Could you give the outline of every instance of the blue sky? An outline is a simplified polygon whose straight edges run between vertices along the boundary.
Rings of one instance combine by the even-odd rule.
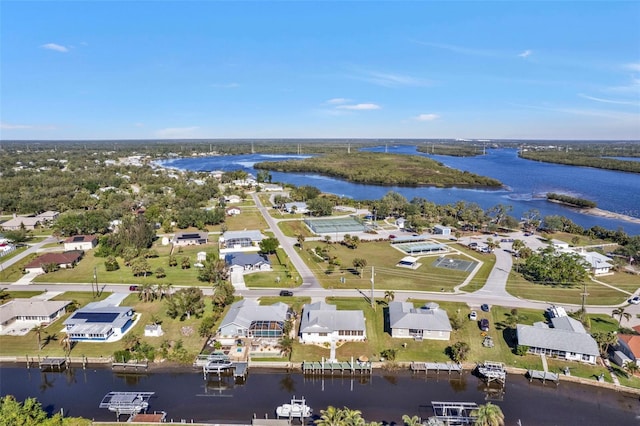
[[[334,1],[180,1],[0,1],[0,113],[1,139],[322,138],[618,139],[640,139],[640,1],[471,1]]]

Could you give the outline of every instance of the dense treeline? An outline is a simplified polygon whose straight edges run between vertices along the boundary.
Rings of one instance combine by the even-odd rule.
[[[569,165],[590,167],[627,172],[640,173],[640,161],[627,161],[605,157],[608,155],[623,156],[632,156],[630,152],[618,151],[617,153],[611,152],[605,154],[603,150],[599,149],[583,150],[557,150],[542,149],[538,150],[521,150],[520,157],[527,159],[546,162]]]
[[[343,154],[331,154],[324,156],[305,159],[257,163],[254,168],[285,172],[317,173],[339,178],[358,183],[384,185],[417,186],[421,185],[442,187],[451,186],[488,187],[498,187],[502,184],[495,179],[449,168],[440,163],[430,159],[418,156],[378,153],[359,152],[347,155]]]
[[[563,194],[553,193],[547,193],[547,200],[558,201],[564,204],[582,208],[595,208],[597,205],[597,203],[592,201]]]
[[[482,155],[484,147],[482,145],[460,144],[437,144],[434,143],[430,144],[424,144],[417,146],[417,151],[424,153],[438,155],[443,155],[461,157],[466,157]]]

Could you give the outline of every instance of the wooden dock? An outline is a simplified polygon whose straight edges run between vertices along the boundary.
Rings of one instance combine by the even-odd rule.
[[[534,379],[540,379],[544,384],[548,380],[553,381],[557,386],[559,383],[559,374],[553,373],[547,371],[531,370],[527,370],[527,376],[530,382]]]
[[[145,362],[140,362],[136,360],[137,361],[123,362],[112,362],[111,367],[112,365],[112,369],[121,369],[125,370],[130,369],[139,370],[137,369],[142,369],[146,370],[148,367],[148,360],[143,361]]]
[[[342,374],[340,375],[348,374],[352,375],[361,374],[372,374],[372,363],[369,361],[360,361],[354,362],[354,360],[342,362],[331,362],[323,360],[319,362],[310,362],[304,361],[302,364],[302,370],[303,374],[316,375],[327,375]]]
[[[232,375],[236,378],[241,378],[246,379],[249,367],[247,362],[215,361],[203,365],[202,369],[204,381],[208,379],[210,374],[214,374],[218,376],[227,375]]]
[[[456,372],[462,374],[463,370],[461,364],[451,363],[442,363],[420,362],[411,362],[410,369],[413,373],[425,371],[423,372],[428,373],[430,371],[434,371],[437,373],[441,372],[446,372],[449,374]]]
[[[67,367],[67,362],[66,358],[54,358],[46,357],[38,361],[40,370],[52,370],[56,369],[59,371]]]

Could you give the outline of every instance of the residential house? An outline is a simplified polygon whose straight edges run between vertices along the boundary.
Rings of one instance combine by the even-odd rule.
[[[423,339],[442,340],[449,340],[452,329],[446,311],[440,309],[437,303],[431,302],[420,308],[415,308],[413,304],[408,302],[391,302],[389,305],[389,323],[392,337],[397,338],[413,338],[419,340]]]
[[[33,230],[42,223],[42,219],[37,217],[29,216],[18,216],[6,221],[0,225],[4,230],[19,230],[23,228],[27,230]]]
[[[65,329],[72,341],[92,341],[96,342],[113,341],[117,340],[123,336],[132,325],[134,321],[134,313],[132,307],[126,307],[107,305],[100,302],[92,302],[74,312],[68,319],[64,321]]]
[[[271,305],[259,305],[256,299],[244,299],[232,304],[226,316],[222,321],[217,334],[222,338],[239,338],[243,337],[279,339],[283,336],[284,325],[288,318],[288,314],[289,309],[287,305],[281,302]]]
[[[208,243],[208,232],[181,232],[175,234],[172,240],[172,244],[177,246],[200,245]]]
[[[64,247],[65,251],[80,250],[90,250],[97,246],[98,242],[97,236],[93,235],[78,235],[67,238],[64,242]]]
[[[220,259],[224,259],[227,254],[234,252],[257,252],[260,250],[259,243],[266,237],[258,230],[246,230],[242,231],[225,231],[219,239]]]
[[[405,229],[406,219],[402,217],[400,217],[395,220],[396,227],[397,225],[399,229]]]
[[[299,334],[299,340],[303,343],[330,343],[333,341],[364,341],[366,338],[366,327],[364,315],[361,310],[337,310],[337,307],[321,301],[304,305],[302,313]]]
[[[75,250],[59,253],[46,253],[41,255],[25,266],[25,270],[28,272],[35,272],[44,273],[45,271],[42,265],[55,264],[60,268],[72,268],[80,261],[84,254],[84,251]]]
[[[451,228],[446,226],[440,225],[435,225],[433,228],[433,233],[438,235],[449,236],[451,235]]]
[[[567,360],[580,361],[594,365],[599,354],[598,345],[592,336],[588,334],[580,322],[566,315],[562,315],[551,318],[551,324],[539,322],[529,325],[518,324],[516,329],[518,345],[529,347],[527,352],[535,354],[542,354]]]
[[[227,209],[226,210],[226,215],[229,216],[235,216],[241,214],[241,210],[239,208],[234,206]]]
[[[611,269],[614,265],[612,259],[602,254],[597,252],[588,251],[586,252],[577,252],[586,262],[591,273],[598,276],[609,274]]]
[[[295,213],[301,214],[305,214],[309,212],[307,203],[305,202],[289,202],[284,204],[284,208],[287,212],[292,214]]]
[[[38,325],[49,325],[65,314],[65,308],[72,302],[66,301],[54,301],[30,299],[14,299],[4,304],[0,305],[0,333],[18,325],[25,327],[32,328]]]
[[[226,196],[224,198],[225,203],[230,204],[234,204],[241,203],[242,201],[241,197],[237,195],[233,194],[232,195]]]
[[[634,362],[640,367],[640,335],[628,334],[618,334],[618,343],[616,347],[616,356],[614,356],[614,360],[619,359],[618,364],[622,366],[628,362]],[[633,330],[640,331],[640,327],[636,326]]]
[[[225,261],[231,272],[232,271],[239,271],[243,273],[261,271],[271,271],[271,265],[269,260],[266,255],[260,254],[254,252],[250,253],[240,252],[233,252],[225,255]]]
[[[259,183],[258,186],[260,187],[262,191],[269,192],[280,192],[284,191],[284,189],[282,185],[275,184],[269,183]]]
[[[46,211],[35,216],[42,221],[41,222],[43,223],[49,223],[54,221],[58,218],[60,213],[56,211]]]

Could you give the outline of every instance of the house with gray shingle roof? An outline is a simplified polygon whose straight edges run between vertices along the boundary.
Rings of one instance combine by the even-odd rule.
[[[538,354],[575,361],[580,361],[594,365],[599,354],[598,345],[591,335],[590,336],[579,322],[567,316],[551,318],[551,327],[547,324],[540,322],[529,325],[517,324],[516,328],[518,345],[528,347],[528,353]]]
[[[420,308],[415,308],[413,304],[408,302],[391,302],[388,309],[389,313],[389,323],[392,337],[397,338],[405,338],[441,340],[449,340],[452,329],[447,313],[439,307],[437,303],[431,302]]]
[[[289,307],[285,304],[281,302],[271,305],[261,305],[254,299],[244,299],[232,304],[227,314],[223,320],[218,330],[218,335],[223,338],[237,338],[241,337],[270,338],[278,339],[283,336],[284,324],[288,318]]]
[[[316,302],[309,304],[305,304],[303,308],[301,319],[299,335],[299,339],[301,343],[330,343],[332,340],[337,341],[364,341],[366,338],[366,327],[364,315],[361,310],[337,310],[337,306],[328,304],[324,302]]]
[[[37,325],[49,325],[65,314],[65,308],[72,302],[66,301],[58,301],[40,300],[32,298],[28,299],[14,299],[4,304],[0,305],[0,332],[4,331],[16,323],[31,328]]]

